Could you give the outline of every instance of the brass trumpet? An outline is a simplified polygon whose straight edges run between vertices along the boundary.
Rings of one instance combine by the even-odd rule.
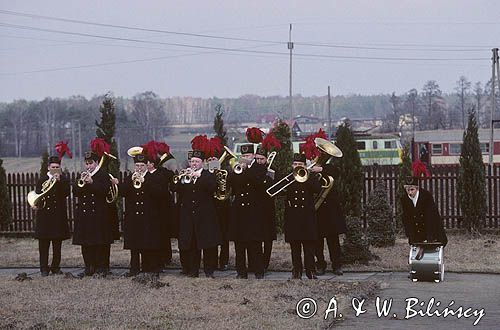
[[[245,163],[247,168],[250,168],[253,164],[255,162],[255,158],[251,161],[240,157],[240,159],[236,162],[233,164],[232,169],[235,174],[240,174],[243,172],[244,168],[243,162],[244,163]]]
[[[135,171],[132,175],[131,180],[132,178],[133,186],[136,189],[140,189],[142,186],[143,181],[144,183],[144,179],[146,172],[141,172]]]
[[[87,182],[87,179],[91,177],[91,172],[87,170],[87,171],[82,172],[80,178],[77,183],[78,187],[83,188]]]
[[[179,174],[173,177],[173,181],[175,185],[176,184],[180,181],[183,184],[187,184],[191,183],[192,179],[192,176],[194,172],[191,167],[186,169],[182,169],[179,173]]]

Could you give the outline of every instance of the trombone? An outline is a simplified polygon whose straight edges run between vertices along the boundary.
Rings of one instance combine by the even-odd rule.
[[[265,191],[269,194],[269,196],[273,197],[283,190],[296,181],[299,182],[304,182],[308,180],[309,174],[309,169],[315,166],[323,166],[330,158],[335,157],[342,157],[342,151],[333,143],[329,141],[322,138],[317,138],[314,140],[316,147],[320,150],[320,154],[308,167],[300,166],[296,167],[293,172],[289,174],[269,188]]]

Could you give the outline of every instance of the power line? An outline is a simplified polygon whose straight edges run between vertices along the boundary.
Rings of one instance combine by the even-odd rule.
[[[266,51],[245,50],[234,48],[217,47],[197,45],[177,43],[171,43],[156,41],[151,41],[129,38],[117,37],[75,32],[64,31],[51,29],[39,28],[28,26],[4,23],[0,23],[0,26],[29,30],[80,36],[122,41],[151,44],[157,44],[190,48],[215,50],[233,52],[237,52],[261,54],[280,55],[288,55],[287,53]],[[386,57],[364,56],[325,55],[319,54],[295,53],[296,56],[325,58],[348,59],[360,59],[383,60],[412,61],[480,61],[489,60],[489,58],[427,58],[405,57]]]
[[[284,41],[268,40],[246,38],[230,37],[195,33],[191,33],[158,29],[154,29],[104,23],[95,22],[57,17],[40,15],[4,10],[0,10],[0,14],[3,14],[17,16],[64,22],[104,27],[159,33],[195,37],[226,40],[252,42],[269,43],[284,45],[288,43]],[[431,48],[417,49],[409,49],[361,46],[349,45],[302,42],[294,42],[298,45],[317,47],[337,48],[356,49],[379,50],[411,51],[415,50],[419,50],[437,52],[460,51],[484,51],[488,47],[489,51],[490,46],[485,46],[482,48],[478,48],[480,46],[451,46],[453,47],[463,47],[451,50],[439,48],[435,49]],[[394,44],[395,47],[403,47],[410,46],[418,47],[418,44]],[[437,47],[450,47],[450,46],[440,45]],[[422,47],[430,47],[427,45],[422,45]],[[462,49],[465,48],[472,48],[476,48],[477,49]]]

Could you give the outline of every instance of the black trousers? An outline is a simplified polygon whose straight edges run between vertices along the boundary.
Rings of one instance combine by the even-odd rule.
[[[220,248],[218,258],[218,264],[221,269],[224,266],[228,265],[229,259],[229,241],[224,241],[220,246]]]
[[[303,268],[302,257],[302,248],[304,252],[304,262],[306,271],[315,271],[314,252],[316,241],[291,241],[290,244],[291,248],[292,262],[293,266],[293,270],[302,273]]]
[[[140,259],[142,258],[141,257],[140,254],[138,250],[132,250],[134,249],[130,250],[131,255],[130,264],[130,273],[139,273],[144,266],[143,262],[145,261]]]
[[[263,262],[264,268],[266,271],[269,267],[272,249],[273,244],[273,240],[269,240],[271,241],[264,241],[263,244]]]
[[[172,255],[171,240],[172,239],[168,238],[165,246],[164,249],[161,250],[161,255],[160,255],[162,266],[167,265],[165,264],[170,264],[172,260]]]
[[[88,274],[92,274],[96,272],[99,273],[105,273],[106,269],[106,252],[109,246],[110,245],[104,245],[88,246],[82,245],[81,250],[82,248],[82,253],[85,265],[85,270]]]
[[[39,239],[38,243],[39,247],[40,269],[41,272],[47,271],[45,272],[51,271],[55,272],[60,270],[61,250],[62,240]],[[49,269],[48,263],[49,251],[50,244],[52,241],[52,261]]]
[[[140,271],[150,273],[159,273],[162,268],[163,257],[164,255],[162,250],[131,250],[130,273],[139,273]]]
[[[246,258],[248,252],[248,263],[256,275],[264,275],[264,268],[262,246],[262,242],[256,241],[246,241],[248,242],[235,241],[236,265],[236,270],[239,275],[247,275],[248,272]]]
[[[332,269],[337,269],[335,268],[341,267],[342,263],[341,254],[341,249],[339,240],[339,236],[337,234],[333,234],[326,237],[327,244],[332,265]],[[324,238],[318,239],[315,249],[315,253],[317,261],[316,265],[318,269],[326,269],[327,264],[325,260],[324,253]]]
[[[196,240],[193,238],[190,249],[182,251],[181,256],[181,264],[183,264],[183,268],[184,272],[192,276],[198,276],[200,267],[201,257],[202,250],[197,248]],[[203,265],[204,271],[206,275],[212,275],[217,267],[217,246],[214,247],[203,249]]]
[[[108,271],[110,270],[110,253],[111,245],[107,245],[105,249],[104,254],[105,270]]]

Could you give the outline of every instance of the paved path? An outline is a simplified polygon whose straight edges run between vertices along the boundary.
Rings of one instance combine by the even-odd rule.
[[[411,282],[407,277],[407,273],[399,272],[387,272],[383,273],[367,272],[358,273],[354,272],[348,272],[341,276],[327,274],[318,278],[325,280],[344,281],[357,281],[372,280],[380,282],[381,289],[377,294],[381,301],[392,299],[392,306],[388,317],[377,317],[376,296],[366,300],[361,308],[367,312],[356,317],[354,308],[350,305],[339,307],[338,313],[343,315],[342,319],[331,326],[350,329],[444,329],[500,329],[500,275],[453,273],[446,273],[444,283]],[[0,268],[0,276],[14,276],[24,271],[33,278],[41,275],[37,268]],[[268,280],[287,280],[290,276],[290,272],[270,272],[264,278]],[[237,273],[233,270],[223,272],[216,271],[215,278],[234,278]],[[168,269],[160,276],[180,276],[179,269]],[[318,314],[314,317],[323,317],[327,303],[321,302],[318,306]],[[70,272],[75,275],[81,272],[83,268],[61,268],[65,272]],[[122,275],[128,270],[124,268],[113,268],[112,273],[118,276]],[[328,302],[336,294],[325,292],[325,297],[314,297]],[[435,316],[426,315],[420,317],[416,312],[425,313],[433,298],[435,303],[427,310]],[[455,316],[451,315],[443,317],[443,313],[448,305],[450,310],[458,312]],[[484,309],[484,314],[476,326],[472,325],[479,317],[480,309]],[[457,317],[460,305],[464,314],[461,318]],[[417,303],[407,311],[407,306],[415,301]],[[436,316],[437,310],[442,316]],[[409,319],[404,319],[408,312]]]

